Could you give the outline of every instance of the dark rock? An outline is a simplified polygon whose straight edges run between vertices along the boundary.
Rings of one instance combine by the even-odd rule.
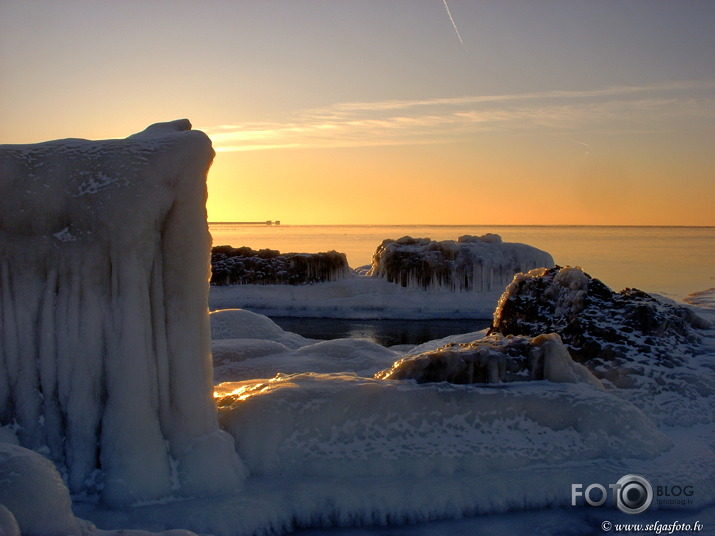
[[[693,345],[700,341],[695,329],[703,320],[685,307],[664,303],[640,290],[628,288],[616,293],[601,282],[578,268],[558,266],[550,269],[533,270],[527,274],[519,274],[507,288],[499,301],[489,333],[536,336],[541,333],[558,333],[566,344],[573,359],[586,365],[597,373],[599,366],[612,362],[642,361],[644,357],[668,367],[683,362],[693,350]]]
[[[333,251],[318,253],[288,253],[282,254],[276,250],[264,249],[256,250],[246,247],[235,248],[223,245],[212,248],[211,261],[212,274],[211,285],[252,284],[281,284],[294,285],[333,281],[348,277],[352,272],[348,265],[346,255]]]

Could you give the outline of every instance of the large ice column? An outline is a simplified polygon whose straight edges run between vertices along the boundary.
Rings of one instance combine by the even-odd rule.
[[[210,240],[206,219],[206,175],[214,155],[208,136],[192,130],[188,119],[153,125],[128,139],[96,141],[69,139],[30,145],[0,145],[0,424],[15,423],[22,445],[45,453],[66,471],[71,491],[100,489],[107,504],[125,504],[167,495],[212,493],[239,486],[245,473],[235,453],[232,438],[219,430],[212,395],[209,324],[207,307]]]
[[[371,268],[367,275],[383,278],[406,287],[414,287],[426,289],[442,288],[454,291],[466,291],[485,292],[503,288],[511,281],[514,275],[527,269],[552,266],[554,262],[550,254],[526,244],[502,242],[501,237],[495,233],[477,237],[468,235],[459,237],[457,241],[434,241],[428,238],[403,237],[397,240],[384,240],[374,253]]]

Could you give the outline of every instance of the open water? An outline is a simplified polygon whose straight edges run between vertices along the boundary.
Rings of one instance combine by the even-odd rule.
[[[558,226],[459,226],[309,225],[250,225],[210,224],[214,245],[248,246],[254,249],[270,248],[284,252],[317,252],[335,250],[346,254],[352,268],[370,264],[374,250],[386,238],[396,239],[406,235],[437,240],[456,239],[464,234],[479,235],[496,232],[504,241],[525,243],[549,252],[558,265],[579,266],[615,290],[631,287],[681,300],[693,292],[715,287],[715,227]],[[419,342],[465,329],[462,325],[446,326],[437,333],[429,321],[421,329],[411,320],[409,324],[412,335],[390,326],[369,326],[365,323],[333,323],[329,328],[324,323],[313,326],[309,320],[276,319],[284,328],[309,336],[315,336],[314,331],[330,332],[329,339],[344,336],[364,336],[366,330],[375,341],[387,337],[393,342]]]

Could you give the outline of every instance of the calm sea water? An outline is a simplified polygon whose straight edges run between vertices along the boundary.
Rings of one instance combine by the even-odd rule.
[[[489,232],[501,235],[504,241],[526,243],[549,252],[559,265],[580,266],[594,277],[599,278],[615,290],[631,287],[676,298],[682,298],[693,292],[715,287],[715,227],[620,227],[586,226],[459,226],[285,225],[275,226],[210,224],[214,245],[247,246],[256,249],[268,248],[288,252],[316,252],[334,250],[346,253],[350,266],[355,267],[370,264],[373,252],[383,239],[406,236],[431,238],[435,240],[455,239],[464,234],[481,235]]]

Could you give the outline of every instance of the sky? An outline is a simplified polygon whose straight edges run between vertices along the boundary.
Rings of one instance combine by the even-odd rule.
[[[484,224],[715,225],[715,1],[709,0],[311,0],[0,0],[0,143],[31,143],[67,137],[98,139],[125,137],[155,122],[186,118],[210,136],[217,154],[209,174],[209,221],[280,221],[290,224]]]

